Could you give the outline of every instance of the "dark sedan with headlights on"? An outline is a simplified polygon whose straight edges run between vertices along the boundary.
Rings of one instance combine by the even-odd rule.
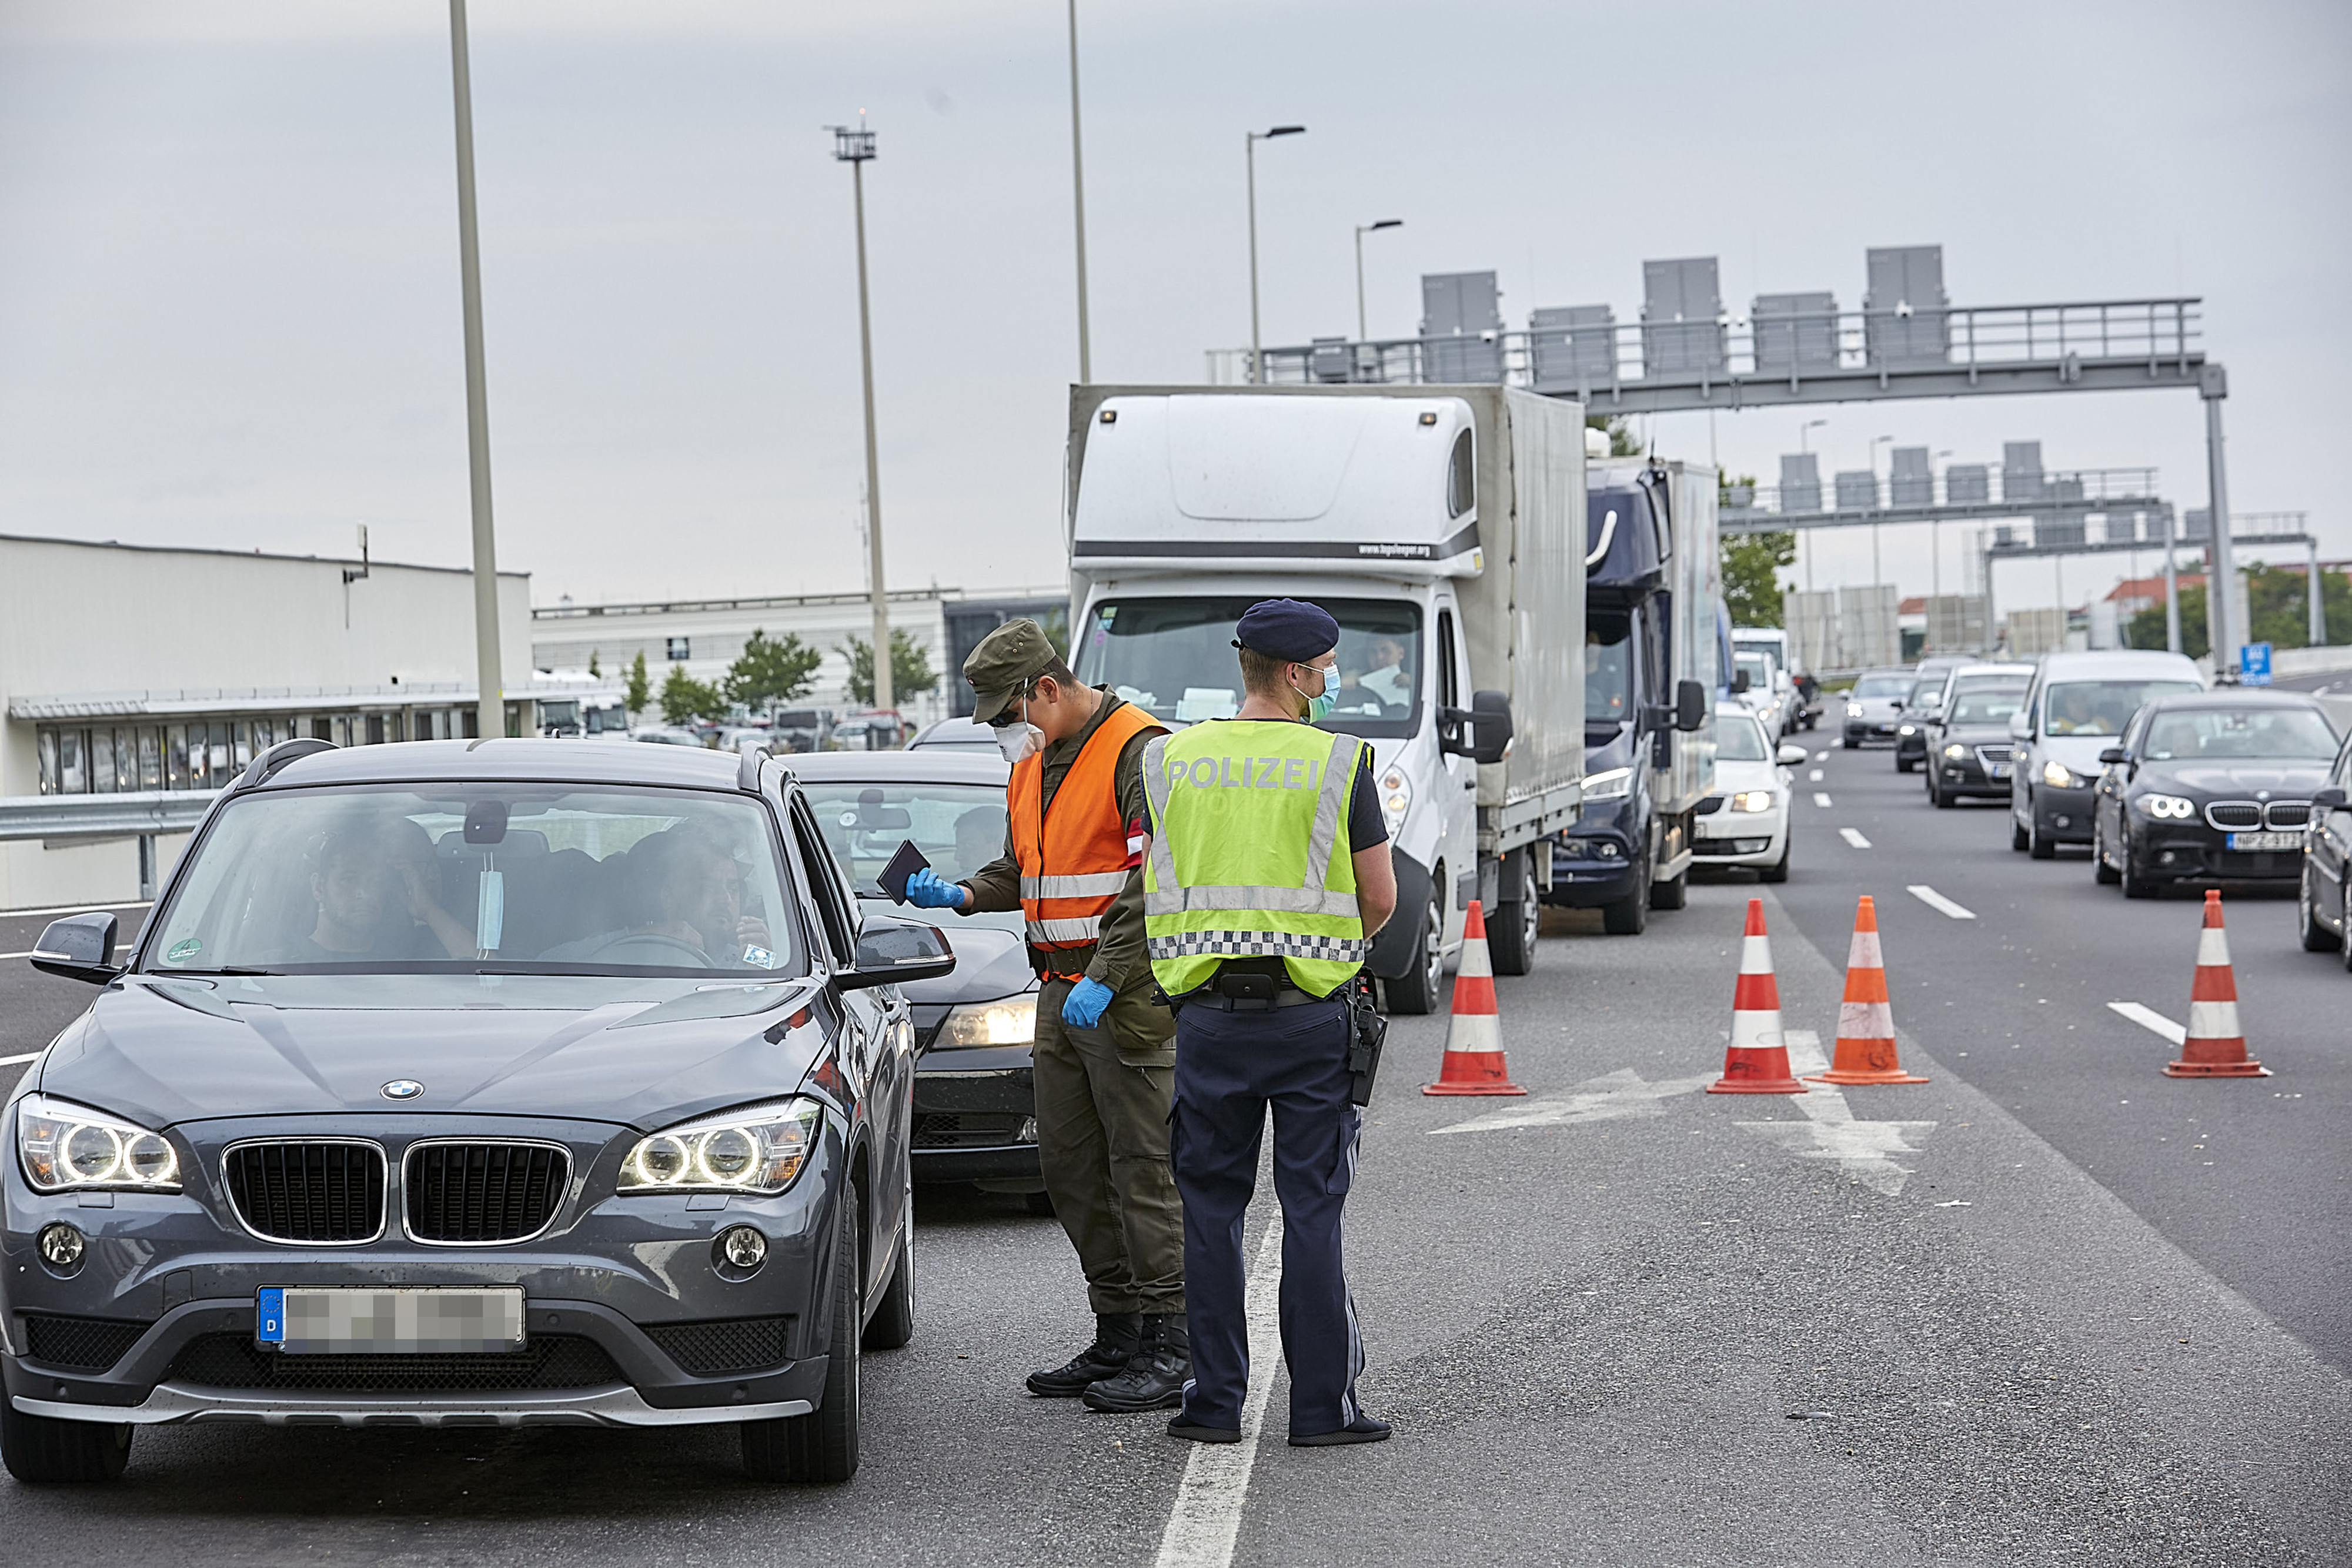
[[[2119,744],[2099,753],[2103,770],[2093,791],[2093,862],[2098,883],[2121,885],[2127,897],[2147,897],[2179,883],[2294,884],[2301,876],[2313,796],[2323,788],[2342,743],[2319,703],[2298,693],[2223,689],[2157,698],[2141,706],[2125,727]]]
[[[913,1173],[918,1184],[972,1183],[988,1191],[1024,1194],[1033,1213],[1051,1213],[1039,1168],[1031,1058],[1039,984],[1027,957],[1021,914],[1013,911],[955,916],[946,928],[958,962],[952,974],[904,988],[925,1052],[915,1083]],[[1005,788],[1010,770],[992,746],[984,755],[952,747],[922,747],[897,752],[833,753],[796,759],[795,769],[821,831],[868,907],[893,907],[875,880],[903,843],[910,841],[942,878],[963,881],[1003,852],[1006,835]]]
[[[0,1188],[0,1457],[21,1481],[110,1480],[140,1427],[172,1422],[430,1427],[733,1426],[753,1479],[842,1481],[858,1466],[860,1350],[899,1346],[912,1334],[913,1249],[908,1135],[918,1041],[898,983],[943,976],[954,962],[935,928],[861,911],[785,766],[759,755],[530,738],[337,747],[289,740],[257,757],[214,803],[120,967],[111,915],[70,916],[44,933],[34,964],[100,989],[26,1073],[6,1104]]]
[[[1924,769],[1927,792],[1934,806],[1948,809],[1963,798],[2010,798],[2014,758],[2010,720],[2021,707],[2033,669],[2028,664],[1978,664],[1962,666],[1948,674],[1938,710],[1925,725],[1927,764]]]

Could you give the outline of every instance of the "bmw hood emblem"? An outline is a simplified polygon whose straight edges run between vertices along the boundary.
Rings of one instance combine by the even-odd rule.
[[[386,1098],[395,1100],[410,1100],[423,1093],[424,1084],[413,1080],[400,1079],[384,1082],[379,1092]]]

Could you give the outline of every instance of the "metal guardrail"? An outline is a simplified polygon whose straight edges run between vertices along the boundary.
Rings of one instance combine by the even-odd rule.
[[[97,839],[142,836],[192,831],[220,792],[216,791],[157,791],[0,798],[0,841]]]
[[[1354,341],[1338,338],[1263,350],[1264,380],[1271,384],[1500,382],[1612,408],[1708,407],[1720,389],[1748,390],[1748,401],[1798,402],[1893,394],[1893,382],[1934,382],[1973,390],[1981,375],[1995,378],[1984,390],[2012,390],[2015,371],[2047,371],[2050,385],[2179,384],[2203,364],[2200,298],[2185,297],[2072,303],[1782,314],[1756,319],[1555,325],[1442,337]],[[1251,381],[1249,349],[1209,350],[1211,384],[1240,384]]]

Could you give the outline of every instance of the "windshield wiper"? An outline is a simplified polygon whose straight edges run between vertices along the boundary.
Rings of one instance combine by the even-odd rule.
[[[226,966],[211,968],[196,969],[177,967],[149,972],[167,977],[183,976],[284,977],[284,972],[256,967]]]

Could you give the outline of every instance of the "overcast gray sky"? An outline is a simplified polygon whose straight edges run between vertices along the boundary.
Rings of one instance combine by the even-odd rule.
[[[1606,301],[1636,317],[1643,258],[1716,254],[1734,314],[1758,291],[1825,288],[1857,308],[1867,246],[1940,242],[1955,304],[2202,294],[2210,352],[2228,365],[2232,509],[2308,509],[2332,554],[2352,554],[2342,476],[2351,364],[2352,8],[2340,4],[1517,4],[1385,0],[1081,0],[1096,378],[1199,381],[1205,349],[1247,341],[1242,131],[1288,120],[1310,127],[1260,157],[1261,246],[1268,341],[1352,330],[1351,224],[1403,217],[1367,248],[1373,333],[1413,330],[1420,272],[1496,268],[1513,326],[1534,306]],[[1002,587],[1057,581],[1064,387],[1075,376],[1066,70],[1061,0],[474,0],[474,82],[500,564],[531,571],[540,602],[861,589],[860,456],[849,180],[822,128],[868,110],[882,155],[867,171],[885,516],[891,584]],[[363,519],[385,558],[462,563],[468,549],[446,5],[416,0],[0,0],[0,530],[341,554]],[[2202,415],[2187,393],[2131,393],[1667,418],[1660,449],[1769,477],[1807,417],[1825,470],[1866,465],[1874,435],[1997,463],[2003,439],[2041,438],[2050,467],[2158,466],[2166,494],[2203,504]],[[1928,587],[1926,540],[1886,536],[1886,570],[1909,593]],[[1819,582],[1869,580],[1866,538],[1823,546]],[[2047,564],[2004,569],[2003,606],[2053,601]],[[2067,569],[2070,601],[2123,570],[2111,557]]]

